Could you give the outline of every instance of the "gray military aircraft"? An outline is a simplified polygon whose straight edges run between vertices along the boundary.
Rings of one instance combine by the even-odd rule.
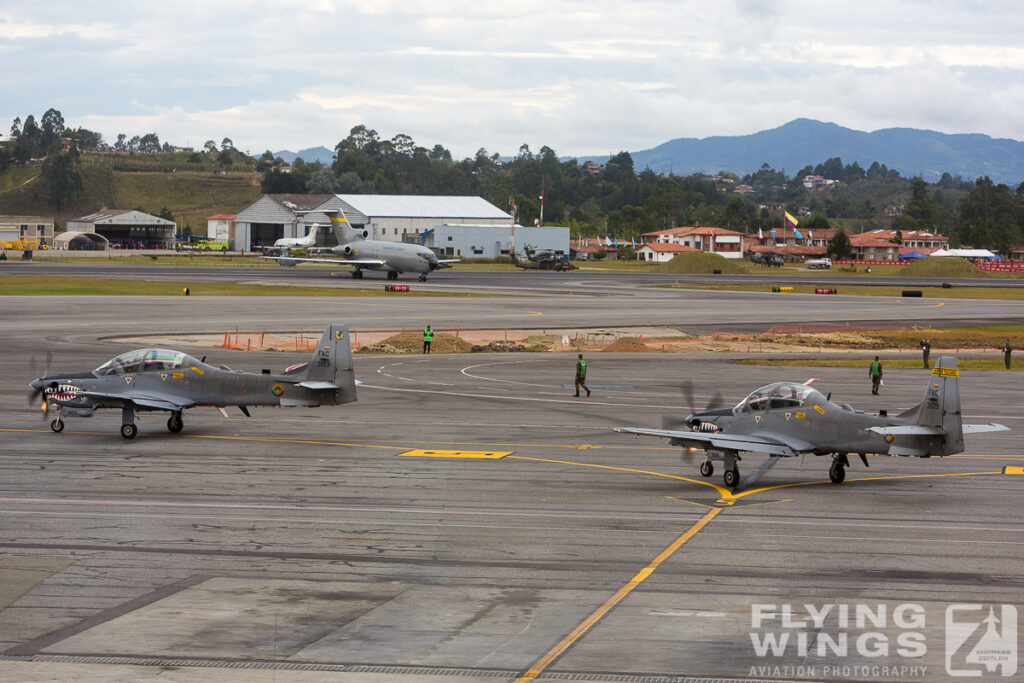
[[[324,332],[309,361],[288,368],[280,374],[241,372],[222,365],[215,367],[182,352],[155,348],[140,349],[119,355],[92,371],[45,375],[31,382],[30,404],[38,401],[41,395],[44,418],[51,407],[57,414],[49,425],[54,432],[64,431],[63,417],[91,417],[98,408],[120,408],[122,412],[121,434],[126,440],[136,437],[135,413],[143,411],[169,411],[167,427],[173,433],[181,432],[184,426],[182,414],[185,409],[201,406],[217,407],[226,417],[225,406],[238,406],[247,417],[249,406],[303,406],[338,405],[356,401],[356,393],[348,328],[342,324],[331,324]]]
[[[1008,430],[1001,424],[963,425],[961,419],[957,359],[942,356],[935,365],[921,403],[895,416],[888,416],[885,411],[872,415],[853,409],[849,404],[837,404],[806,383],[777,382],[757,389],[734,407],[696,412],[684,418],[691,431],[632,428],[615,428],[617,432],[668,438],[671,445],[704,449],[705,458],[699,470],[707,478],[713,474],[713,461],[723,461],[725,486],[735,488],[741,483],[737,464],[740,452],[766,453],[770,458],[743,482],[743,486],[751,485],[782,458],[808,454],[833,456],[829,476],[832,483],[843,483],[850,454],[858,454],[866,467],[868,453],[918,457],[947,456],[964,451],[963,434]]]
[[[419,273],[419,282],[425,282],[428,273],[458,261],[458,259],[440,260],[434,252],[424,246],[395,242],[368,240],[368,230],[359,231],[351,227],[341,209],[324,211],[324,213],[337,213],[329,218],[339,245],[330,250],[342,258],[305,258],[286,256],[271,256],[262,258],[272,258],[282,265],[293,266],[303,263],[324,263],[353,267],[352,278],[363,278],[363,270],[385,271],[389,280],[397,280],[399,275],[406,272]]]
[[[564,271],[578,269],[565,255],[551,249],[536,249],[527,244],[524,249],[527,260],[521,261],[513,248],[511,252],[511,258],[514,265],[520,268],[525,269]]]

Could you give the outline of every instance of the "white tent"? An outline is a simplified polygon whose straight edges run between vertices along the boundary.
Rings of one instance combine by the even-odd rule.
[[[995,254],[987,249],[941,249],[934,252],[929,256],[934,257],[942,257],[944,256],[974,259],[978,258],[991,259],[995,258]]]

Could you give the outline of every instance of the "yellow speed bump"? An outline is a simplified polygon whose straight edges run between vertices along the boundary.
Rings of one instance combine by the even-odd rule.
[[[489,451],[440,450],[434,450],[414,449],[400,454],[398,456],[421,457],[452,458],[481,459],[499,459],[511,454],[513,452]]]
[[[1012,475],[1024,475],[1024,467],[1018,466],[1007,466],[1003,468],[1003,474]]]

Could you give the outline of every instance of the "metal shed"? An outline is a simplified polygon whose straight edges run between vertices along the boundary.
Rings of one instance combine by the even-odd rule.
[[[308,232],[308,226],[316,221],[307,218],[307,212],[321,205],[333,195],[274,194],[262,196],[240,210],[235,219],[235,240],[229,247],[235,250],[248,251],[265,246],[272,246],[277,239],[284,238],[304,237]],[[320,246],[332,246],[331,242]]]
[[[173,247],[177,223],[144,212],[132,210],[102,210],[67,222],[67,232],[88,233],[96,233],[108,240],[112,248],[168,249]]]

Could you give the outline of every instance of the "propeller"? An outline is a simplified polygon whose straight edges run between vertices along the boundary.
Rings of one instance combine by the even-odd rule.
[[[44,398],[40,403],[40,398],[44,393],[44,388],[41,384],[39,388],[33,387],[28,396],[28,403],[31,408],[41,404],[42,417],[45,421],[48,411],[48,403]],[[48,350],[46,353],[46,360],[42,373],[39,373],[39,369],[35,357],[31,358],[29,364],[32,374],[41,377],[47,376],[52,359],[52,352]]]
[[[724,406],[724,400],[720,392],[716,391],[708,402],[706,406],[700,410],[696,409],[694,398],[693,383],[688,380],[680,383],[679,388],[688,409],[688,416],[698,412],[715,409]],[[670,414],[663,414],[661,419],[662,429],[669,430],[678,430],[693,427],[685,418]],[[687,461],[691,460],[695,451],[687,448],[683,453],[683,459]]]

